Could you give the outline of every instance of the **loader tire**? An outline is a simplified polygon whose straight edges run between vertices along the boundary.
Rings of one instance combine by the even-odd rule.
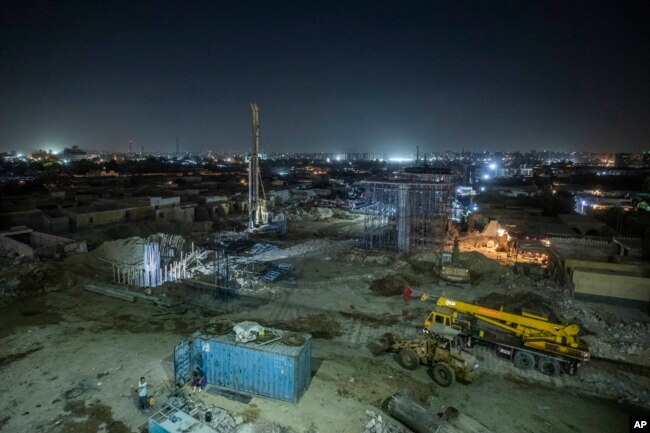
[[[419,366],[420,362],[419,357],[417,353],[414,349],[402,349],[398,354],[398,361],[400,365],[406,369],[410,370],[414,370]]]
[[[514,358],[514,363],[517,368],[524,370],[529,370],[535,367],[535,358],[531,353],[520,351],[516,351]]]
[[[455,380],[455,375],[454,371],[448,363],[441,362],[434,365],[432,369],[432,373],[433,379],[437,384],[443,387],[447,387],[451,385]]]
[[[554,359],[548,358],[540,358],[538,364],[538,370],[543,374],[550,376],[556,376],[560,375],[561,371],[561,367],[558,361]]]

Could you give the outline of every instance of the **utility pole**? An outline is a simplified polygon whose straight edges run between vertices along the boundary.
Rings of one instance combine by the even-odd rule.
[[[132,140],[130,140],[129,143],[129,156],[132,156],[133,152],[132,147]]]
[[[177,160],[180,159],[179,141],[179,139],[180,138],[176,137],[176,158]]]

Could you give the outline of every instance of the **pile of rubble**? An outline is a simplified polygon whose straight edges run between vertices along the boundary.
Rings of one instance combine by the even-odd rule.
[[[263,262],[317,254],[320,255],[334,256],[343,251],[348,250],[354,245],[354,241],[311,240],[283,249],[267,249],[259,254],[256,254],[250,257],[236,259],[239,262],[244,262],[252,260],[260,262]]]
[[[203,422],[217,431],[221,433],[236,433],[239,425],[243,423],[243,417],[239,416],[233,416],[228,410],[212,405],[206,404],[200,401],[188,400],[189,415]]]
[[[566,300],[560,303],[562,314],[571,321],[579,323],[583,329],[584,339],[589,345],[592,356],[613,359],[625,360],[650,366],[650,357],[646,356],[650,353],[650,330],[648,324],[635,320],[623,320],[616,315],[601,308],[595,307],[591,308],[580,305],[571,300]]]
[[[403,427],[393,424],[387,422],[383,420],[382,416],[371,410],[366,410],[365,413],[368,420],[365,425],[363,433],[405,433],[406,431]]]
[[[289,210],[286,214],[289,221],[325,221],[333,217],[333,213],[332,209],[315,207],[309,210],[306,210],[301,208],[297,208]]]

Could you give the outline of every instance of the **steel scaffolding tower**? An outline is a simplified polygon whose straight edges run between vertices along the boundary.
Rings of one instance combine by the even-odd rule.
[[[420,249],[443,250],[445,243],[447,222],[450,214],[453,195],[453,183],[445,181],[433,182],[418,182],[400,180],[396,181],[365,181],[361,183],[365,189],[363,212],[365,232],[360,241],[362,247],[370,249],[382,249],[404,251],[412,251]]]

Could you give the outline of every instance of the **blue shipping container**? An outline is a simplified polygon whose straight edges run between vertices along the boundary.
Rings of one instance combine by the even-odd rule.
[[[310,335],[304,335],[306,341],[300,346],[288,346],[279,341],[266,344],[260,344],[255,342],[243,343],[236,343],[231,334],[219,336],[198,335],[191,340],[192,350],[190,356],[192,366],[198,366],[206,373],[207,383],[256,395],[297,403],[309,385],[311,378],[312,339]]]

